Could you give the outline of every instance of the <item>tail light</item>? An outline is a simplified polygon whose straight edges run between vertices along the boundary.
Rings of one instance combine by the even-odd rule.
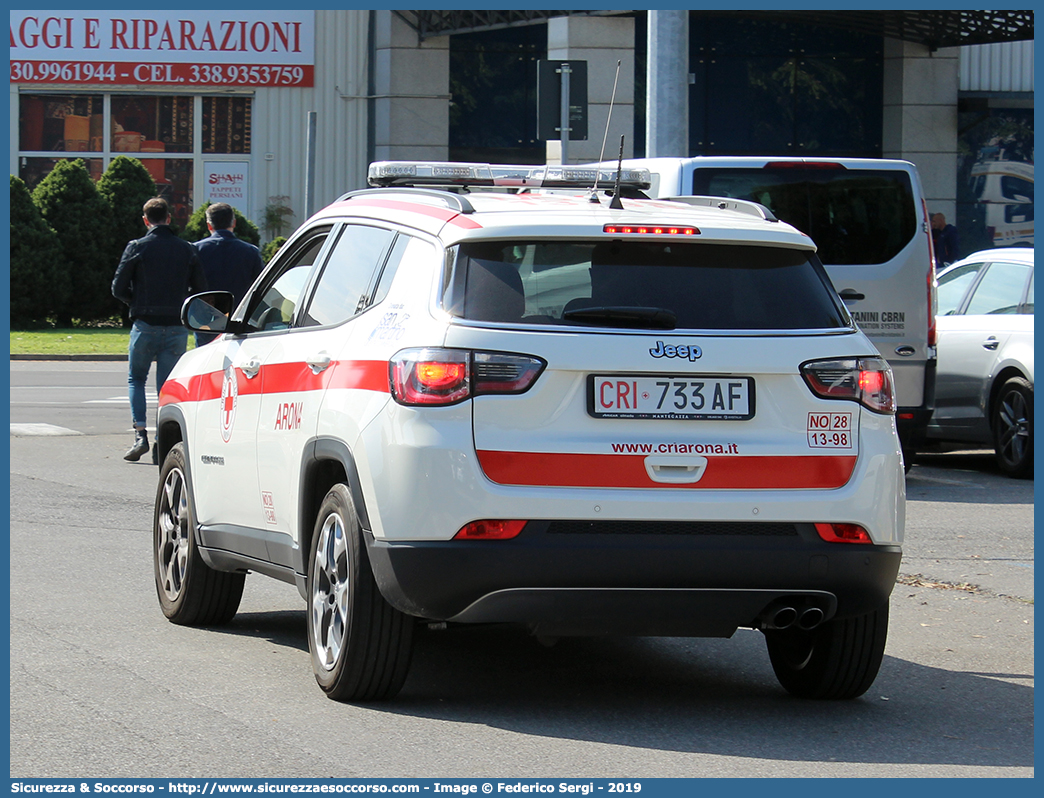
[[[927,346],[934,347],[937,343],[936,315],[938,306],[937,299],[936,260],[930,218],[925,201],[922,197],[922,208],[924,223],[928,240],[929,258],[929,266],[927,274],[928,324]]]
[[[392,397],[401,404],[411,406],[444,406],[458,403],[470,397],[486,394],[519,394],[529,389],[547,364],[542,359],[525,355],[436,348],[402,350],[391,359],[389,368]]]
[[[868,543],[873,542],[866,530],[859,525],[846,523],[815,523],[815,528],[821,539],[827,542]]]
[[[400,403],[408,405],[449,405],[465,400],[470,394],[470,357],[467,351],[439,349],[415,349],[401,351],[393,357],[390,364],[392,395]]]
[[[455,534],[454,539],[477,540],[481,539],[490,540],[499,540],[515,538],[521,532],[527,522],[523,520],[481,520],[467,524]]]
[[[603,232],[613,234],[660,235],[669,235],[673,236],[680,235],[691,236],[700,234],[700,230],[692,226],[683,226],[667,224],[645,224],[641,225],[607,224],[603,226]]]
[[[892,374],[886,361],[879,357],[868,357],[813,361],[801,365],[801,373],[812,392],[824,398],[856,401],[874,412],[890,414],[896,411],[895,395]]]
[[[762,168],[767,169],[822,169],[845,170],[846,168],[843,164],[835,162],[823,161],[808,161],[801,160],[797,161],[775,161],[766,163]]]

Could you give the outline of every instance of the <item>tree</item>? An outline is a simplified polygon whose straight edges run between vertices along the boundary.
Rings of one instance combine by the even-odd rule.
[[[294,210],[286,204],[290,198],[285,195],[269,196],[269,203],[263,210],[263,226],[272,240],[282,237],[285,239],[284,229],[294,217]]]
[[[82,159],[60,160],[32,193],[32,198],[44,219],[57,233],[67,267],[71,290],[66,301],[57,310],[59,325],[71,325],[75,318],[81,323],[110,317],[118,312],[119,306],[111,294],[111,281],[117,264],[110,261],[112,248],[112,216],[108,203],[99,195]]]
[[[267,265],[282,246],[288,239],[284,236],[279,236],[266,244],[261,250],[261,255],[263,260]]]
[[[62,248],[56,233],[45,221],[34,203],[27,187],[21,179],[12,175],[10,179],[11,188],[10,209],[10,316],[12,328],[30,328],[40,326],[66,301],[70,289],[68,272],[64,265]]]
[[[98,193],[108,202],[112,215],[113,244],[110,258],[114,269],[129,241],[143,237],[148,232],[142,219],[144,203],[157,195],[155,182],[140,160],[121,155],[114,158],[97,183]]]
[[[191,242],[197,242],[211,235],[207,229],[206,210],[212,203],[206,202],[195,210],[186,224],[185,230],[181,233],[181,237]],[[257,226],[240,213],[238,209],[233,208],[236,223],[233,233],[239,238],[257,247],[260,243],[260,235]]]

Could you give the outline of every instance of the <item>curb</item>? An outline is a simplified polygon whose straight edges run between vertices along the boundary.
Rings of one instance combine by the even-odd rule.
[[[9,360],[16,361],[121,361],[127,362],[128,356],[124,354],[16,354],[12,353]]]

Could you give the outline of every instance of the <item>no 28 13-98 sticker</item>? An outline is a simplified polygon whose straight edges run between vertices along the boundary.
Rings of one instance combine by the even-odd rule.
[[[809,448],[849,449],[853,448],[853,432],[851,428],[852,413],[808,413],[807,438]]]

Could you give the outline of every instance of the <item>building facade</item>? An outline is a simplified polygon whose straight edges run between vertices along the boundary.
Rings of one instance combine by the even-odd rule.
[[[555,17],[528,25],[422,37],[401,12],[368,10],[151,12],[65,11],[11,12],[10,171],[34,186],[59,158],[82,157],[95,177],[119,154],[141,158],[182,222],[204,201],[227,200],[259,225],[266,240],[295,228],[315,209],[364,184],[370,160],[418,158],[540,163],[561,160],[560,141],[537,139],[537,63],[542,60],[583,60],[587,66],[587,139],[567,142],[570,163],[616,157],[622,136],[625,157],[648,154],[648,98],[650,61],[664,59],[650,44],[650,15],[645,12]],[[682,123],[689,154],[896,157],[918,165],[931,209],[957,221],[966,242],[1032,243],[1033,42],[939,48],[879,36],[751,15],[740,18],[688,11],[687,53],[675,53],[674,69],[688,90],[671,94],[671,124]]]

